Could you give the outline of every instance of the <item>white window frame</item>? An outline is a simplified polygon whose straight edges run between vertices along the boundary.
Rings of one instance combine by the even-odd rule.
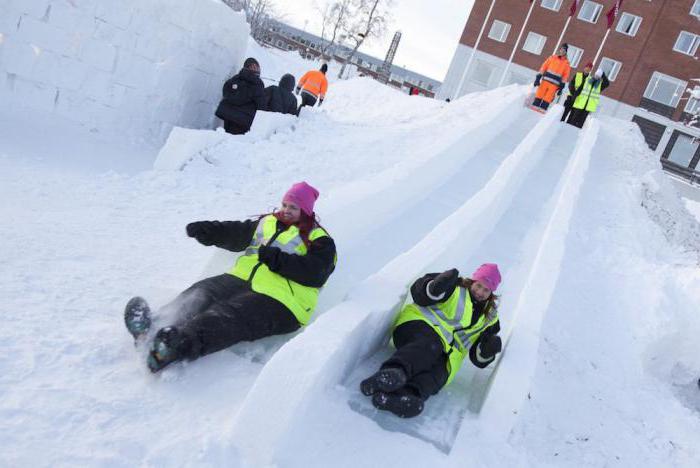
[[[603,5],[589,0],[585,0],[580,9],[577,18],[583,21],[595,24],[600,17],[603,9]],[[592,18],[587,18],[583,16],[585,10],[587,12],[589,6],[592,6],[594,9],[594,14]]]
[[[572,68],[576,68],[579,64],[585,50],[569,43],[569,48],[567,52],[567,58],[569,58],[569,61]],[[577,52],[578,54],[572,55],[573,52]]]
[[[533,31],[530,31],[527,36],[523,44],[522,49],[527,52],[531,53],[535,55],[541,55],[542,51],[547,40],[547,36],[537,33]],[[527,48],[529,43],[534,40],[539,40],[539,51],[535,48]]]
[[[637,34],[643,18],[639,16],[629,13],[623,12],[620,17],[617,23],[616,31],[622,34],[633,37]],[[629,23],[629,32],[624,31],[624,25],[628,19],[631,19],[631,23]]]
[[[644,98],[652,100],[671,107],[676,108],[687,86],[687,82],[665,74],[655,71],[652,75],[643,95]],[[662,80],[676,85],[676,91],[670,103],[660,101],[652,97],[658,85],[658,81]]]
[[[700,35],[695,34],[687,31],[682,30],[679,35],[674,45],[673,50],[680,53],[694,57],[696,55],[698,47],[700,44]],[[691,36],[691,41],[690,49],[686,50],[682,50],[678,48],[678,44],[681,40],[684,34]]]
[[[700,18],[700,0],[695,0],[693,5],[692,6],[690,11],[690,15]]]
[[[694,114],[700,107],[700,99],[696,99],[691,97],[689,97],[687,102],[684,108],[684,112],[691,114]]]
[[[492,24],[488,36],[489,38],[498,42],[506,42],[511,26],[511,24],[506,22],[495,19]],[[503,28],[500,32],[493,30],[497,26]]]
[[[607,78],[612,82],[616,79],[618,75],[622,65],[622,63],[616,60],[606,57],[602,57],[599,67],[600,68],[607,72],[606,73]],[[611,65],[609,70],[609,74],[603,67],[603,63],[606,61],[612,64]]]
[[[543,8],[559,12],[563,0],[541,0],[540,4],[542,8]]]

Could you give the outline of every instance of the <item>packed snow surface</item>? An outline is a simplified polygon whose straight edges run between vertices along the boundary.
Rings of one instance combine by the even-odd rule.
[[[700,315],[700,229],[632,122],[593,118],[582,131],[558,122],[558,106],[544,117],[521,106],[527,89],[513,86],[464,97],[451,103],[406,95],[365,78],[337,82],[331,68],[328,98],[320,108],[305,109],[298,120],[270,119],[242,138],[211,130],[175,129],[158,155],[143,148],[127,149],[60,121],[43,121],[40,129],[4,113],[0,129],[1,265],[0,441],[2,466],[416,466],[700,466]],[[200,277],[227,271],[234,256],[198,244],[184,234],[187,222],[206,219],[241,219],[272,210],[290,184],[305,179],[322,192],[316,210],[338,246],[338,268],[322,292],[313,323],[297,334],[245,344],[151,376],[123,326],[122,307],[131,296],[144,295],[157,308]],[[489,370],[465,367],[452,384],[426,403],[426,413],[411,422],[371,410],[356,384],[388,351],[387,339],[392,317],[413,277],[457,266],[466,277],[482,262],[497,262],[503,274],[501,312],[505,352]],[[290,53],[270,52],[251,43],[247,54],[259,58],[264,76],[276,79],[289,70],[296,76],[317,65]]]

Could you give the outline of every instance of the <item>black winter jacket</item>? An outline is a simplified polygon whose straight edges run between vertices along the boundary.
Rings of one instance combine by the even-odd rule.
[[[269,269],[285,277],[305,286],[318,288],[323,286],[334,270],[335,264],[336,249],[333,239],[329,236],[324,236],[311,242],[306,255],[287,254],[281,251],[275,252],[274,259],[267,263]],[[228,221],[218,222],[212,234],[213,245],[230,251],[237,252],[244,251],[250,244],[260,220],[246,220],[244,221]],[[282,232],[289,228],[278,220],[277,225],[277,231]]]
[[[429,284],[440,273],[429,273],[415,281],[410,289],[413,300],[417,305],[424,307],[432,306],[444,301],[452,295],[458,286],[457,280],[447,290],[442,299],[432,299],[428,294],[427,288]],[[469,356],[472,363],[479,368],[485,368],[493,359],[484,363],[479,361],[476,356],[477,348],[483,339],[488,335],[496,335],[500,330],[500,319],[492,325],[484,329],[477,340],[469,351]],[[474,325],[484,312],[486,301],[477,301],[471,297],[471,292],[469,296],[472,302],[474,313],[470,326]]]
[[[287,114],[297,115],[297,109],[298,103],[296,98],[293,94],[293,90],[295,85],[295,77],[290,74],[286,74],[280,79],[279,86],[270,86],[265,89],[265,96],[266,102],[265,111]]]
[[[222,93],[223,97],[216,111],[216,116],[225,121],[233,122],[244,127],[250,128],[254,119],[257,109],[264,109],[265,103],[264,85],[259,76],[249,69],[243,68],[238,74],[227,80],[223,86]]]

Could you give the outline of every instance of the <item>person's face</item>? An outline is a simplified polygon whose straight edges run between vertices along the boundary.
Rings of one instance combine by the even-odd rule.
[[[486,285],[479,281],[474,281],[470,287],[470,292],[473,297],[478,301],[483,301],[489,298],[492,292]]]
[[[260,68],[258,64],[252,64],[247,68],[253,72],[258,75],[260,74]]]
[[[584,70],[584,74],[590,74],[591,72],[591,67],[585,66],[583,72]]]
[[[301,213],[301,209],[295,204],[291,202],[287,201],[283,201],[281,205],[281,209],[279,211],[281,215],[282,219],[285,223],[292,224],[298,222],[300,218]]]
[[[559,56],[565,56],[567,53],[566,49],[564,47],[560,47],[558,53]]]

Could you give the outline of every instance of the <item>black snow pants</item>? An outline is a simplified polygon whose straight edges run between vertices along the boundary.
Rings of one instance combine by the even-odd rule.
[[[400,325],[393,331],[393,340],[397,350],[381,367],[400,367],[404,369],[408,378],[406,386],[416,391],[421,398],[425,400],[430,396],[438,393],[441,388],[446,384],[449,374],[447,368],[447,355],[444,351],[441,339],[428,324],[420,320],[413,320]]]
[[[176,320],[173,324],[189,343],[182,358],[192,360],[224,349],[242,341],[253,341],[267,336],[290,333],[300,328],[300,324],[290,310],[280,302],[268,296],[252,291],[248,283],[230,274],[223,274],[199,281],[183,292],[168,307],[175,307]]]
[[[589,111],[582,109],[577,109],[573,108],[570,115],[568,118],[567,123],[575,126],[579,128],[582,128],[587,118]]]
[[[298,114],[302,107],[307,106],[313,107],[316,103],[318,99],[314,96],[308,93],[302,91],[301,93],[301,97],[302,101],[298,109],[297,114]]]
[[[247,133],[251,128],[243,126],[236,122],[232,121],[224,121],[224,128],[227,133],[234,135],[241,135]]]

